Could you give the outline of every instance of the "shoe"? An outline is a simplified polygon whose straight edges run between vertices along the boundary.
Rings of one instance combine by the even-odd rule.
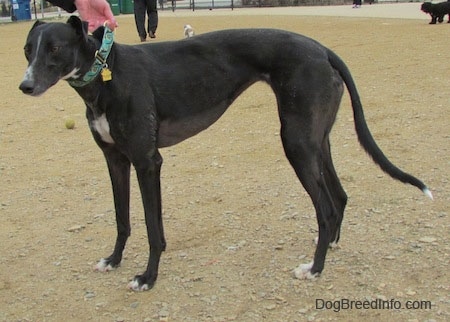
[[[149,37],[152,38],[156,38],[156,36],[154,32],[153,31],[149,31]]]
[[[142,42],[146,42],[146,37],[140,37],[140,41]]]

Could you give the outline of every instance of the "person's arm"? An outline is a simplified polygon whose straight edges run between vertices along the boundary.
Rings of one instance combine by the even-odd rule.
[[[49,2],[56,6],[57,6],[70,13],[71,13],[77,10],[76,6],[75,5],[74,0],[46,0]]]

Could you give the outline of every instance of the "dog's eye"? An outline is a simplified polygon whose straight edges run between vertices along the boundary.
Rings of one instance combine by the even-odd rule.
[[[59,52],[61,48],[60,46],[53,46],[50,48],[50,52],[53,54],[55,54]]]

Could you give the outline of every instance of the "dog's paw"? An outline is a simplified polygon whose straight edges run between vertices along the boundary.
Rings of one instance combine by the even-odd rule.
[[[334,249],[338,247],[338,245],[336,241],[334,241],[330,243],[328,247],[331,249]],[[314,244],[317,245],[318,245],[318,243],[319,237],[315,237],[314,240]]]
[[[144,291],[149,290],[149,288],[148,284],[142,284],[142,286],[137,278],[134,278],[127,286],[127,288],[134,291]]]
[[[155,284],[156,278],[151,278],[149,279],[145,278],[145,275],[136,275],[132,281],[128,284],[127,288],[134,291],[146,291],[152,288],[153,288],[154,284]]]
[[[115,269],[115,267],[111,265],[110,261],[109,261],[106,259],[102,258],[94,267],[95,272],[96,271],[103,272],[107,272],[111,271]]]
[[[320,275],[318,272],[313,274],[311,272],[312,267],[314,262],[311,262],[307,264],[300,264],[298,268],[294,269],[293,273],[295,278],[299,279],[303,279],[314,280]]]

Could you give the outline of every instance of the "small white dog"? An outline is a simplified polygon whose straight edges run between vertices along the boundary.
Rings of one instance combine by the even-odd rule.
[[[188,24],[184,26],[184,34],[185,38],[189,38],[194,36],[195,34],[195,32],[191,25]]]

